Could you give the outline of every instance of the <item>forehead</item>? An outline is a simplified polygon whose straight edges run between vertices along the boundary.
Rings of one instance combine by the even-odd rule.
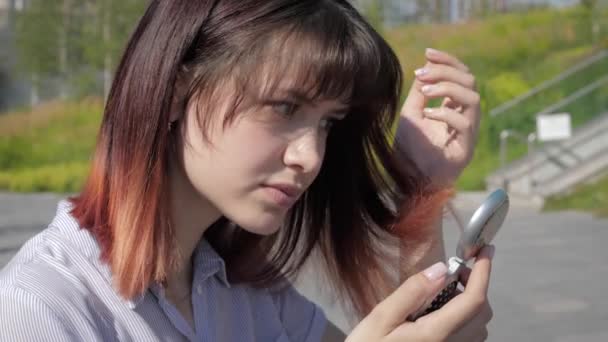
[[[343,79],[331,85],[327,81],[327,76],[320,73],[309,66],[294,64],[287,66],[278,67],[269,62],[261,64],[256,74],[256,79],[252,82],[260,97],[265,98],[279,96],[295,100],[303,104],[331,106],[338,107],[348,107],[351,101],[352,83],[355,80]]]
[[[337,51],[335,45],[340,45],[333,41],[327,42],[325,38],[320,38],[304,34],[285,34],[272,36],[261,44],[253,49],[250,54],[242,55],[233,71],[239,79],[244,80],[249,89],[257,92],[259,96],[265,96],[279,92],[290,92],[295,95],[312,100],[338,100],[346,104],[350,103],[353,91],[355,87],[358,67],[351,62],[358,59],[353,56],[354,51]]]

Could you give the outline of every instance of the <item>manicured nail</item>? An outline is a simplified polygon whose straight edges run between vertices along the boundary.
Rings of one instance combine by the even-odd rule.
[[[414,72],[416,76],[420,76],[428,73],[428,69],[424,68],[418,68],[420,69],[416,69]]]
[[[426,84],[428,85],[425,85],[421,87],[421,91],[426,94],[430,93],[434,88],[434,86],[432,85]]]
[[[444,276],[447,272],[447,267],[443,262],[439,262],[429,267],[429,268],[423,271],[424,276],[428,278],[431,282],[432,281],[436,280]]]
[[[423,111],[424,114],[429,115],[433,115],[434,113],[434,109],[430,108],[424,108]]]
[[[488,247],[489,251],[488,249],[488,255],[490,259],[493,259],[495,252],[495,246],[493,245],[489,245]]]
[[[492,259],[494,255],[495,251],[495,246],[493,245],[486,245],[481,252],[481,253],[478,254],[481,256],[485,256],[490,259]]]

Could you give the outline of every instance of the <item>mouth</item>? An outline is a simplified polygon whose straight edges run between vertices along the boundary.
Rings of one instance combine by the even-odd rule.
[[[302,192],[301,188],[293,185],[287,184],[266,184],[262,186],[265,193],[269,200],[278,205],[282,207],[289,207],[293,205],[298,199]]]

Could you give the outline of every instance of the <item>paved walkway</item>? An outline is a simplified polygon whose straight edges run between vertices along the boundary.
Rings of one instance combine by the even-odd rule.
[[[495,315],[490,327],[490,341],[518,341],[589,342],[608,341],[608,297],[605,293],[608,288],[608,239],[608,220],[595,219],[589,215],[575,212],[541,214],[528,203],[514,202],[506,223],[495,238],[496,252],[490,296]],[[57,201],[64,196],[52,194],[22,195],[0,193],[0,268],[6,263],[24,241],[45,227],[53,216]],[[349,331],[343,312],[333,301],[325,289],[316,268],[309,265],[297,285],[301,291],[324,307],[329,318],[344,330]],[[486,194],[475,193],[461,195],[454,203],[463,217],[467,220]],[[459,233],[454,222],[448,218],[444,225],[448,255],[453,250]]]

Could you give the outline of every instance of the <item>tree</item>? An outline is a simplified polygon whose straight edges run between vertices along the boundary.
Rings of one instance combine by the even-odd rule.
[[[383,0],[364,0],[361,4],[362,13],[363,13],[370,24],[379,32],[383,32],[384,22],[384,5]]]
[[[599,39],[600,29],[599,21],[596,18],[596,11],[598,8],[598,0],[581,0],[581,3],[583,6],[585,14],[590,25],[590,31],[593,44],[597,43]]]
[[[31,0],[28,5],[28,8],[17,14],[15,28],[18,68],[29,78],[32,85],[32,89],[30,100],[32,105],[36,104],[39,99],[39,89],[41,85],[41,79],[44,77],[52,77],[58,73],[58,50],[56,48],[60,33],[60,24],[58,21],[60,10],[56,1]]]
[[[87,67],[102,71],[103,87],[104,99],[108,95],[113,73],[119,58],[131,33],[135,26],[138,19],[143,13],[146,1],[142,0],[86,0],[87,4],[87,16],[92,18],[85,23],[81,40],[81,44],[84,54]]]
[[[32,82],[31,103],[38,103],[39,89],[44,80],[51,79],[58,81],[59,95],[65,99],[69,93],[73,95],[85,95],[95,92],[98,87],[97,75],[101,73],[103,77],[103,86],[98,94],[107,96],[113,71],[126,42],[146,4],[147,0],[63,0],[59,1],[39,0],[30,0],[27,6],[17,19],[16,34],[19,68]],[[71,84],[73,89],[69,91]]]

